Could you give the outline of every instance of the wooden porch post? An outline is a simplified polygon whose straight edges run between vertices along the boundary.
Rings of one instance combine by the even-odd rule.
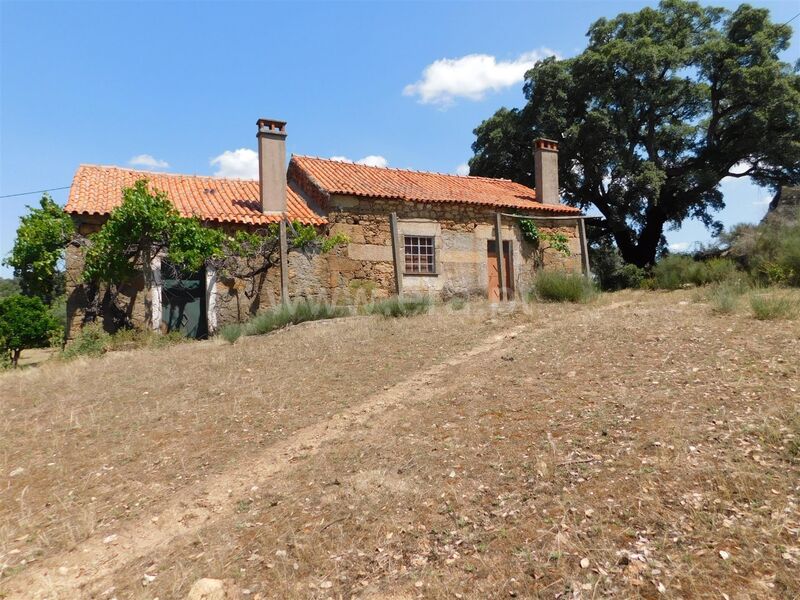
[[[582,217],[579,221],[579,236],[581,251],[583,272],[586,279],[591,279],[591,273],[588,252],[588,243],[585,225],[585,221]]]
[[[398,223],[397,214],[393,212],[390,215],[390,232],[392,244],[393,263],[394,269],[396,293],[399,297],[402,293],[402,271],[401,266],[402,264],[401,247],[398,229]]]
[[[502,235],[501,232],[501,213],[496,213],[495,232],[497,251],[498,272],[500,279],[500,300],[508,300],[508,290],[506,284],[506,277],[504,256]]]
[[[281,219],[279,226],[280,265],[281,291],[281,304],[287,304],[289,300],[288,281],[288,252],[287,229],[287,224],[285,214]]]

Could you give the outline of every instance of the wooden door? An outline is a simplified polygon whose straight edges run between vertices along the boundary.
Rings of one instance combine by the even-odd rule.
[[[498,268],[496,243],[495,240],[488,240],[487,245],[488,294],[490,302],[497,302],[501,300],[500,285],[500,274]],[[508,297],[511,297],[513,288],[512,284],[513,278],[512,273],[511,250],[510,241],[503,241],[503,247],[504,261],[506,280],[506,287],[508,291]]]

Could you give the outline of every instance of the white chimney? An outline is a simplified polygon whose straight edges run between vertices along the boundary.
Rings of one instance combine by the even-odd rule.
[[[558,142],[542,138],[535,140],[534,166],[535,176],[536,198],[544,204],[559,204],[558,149]]]
[[[286,122],[262,118],[257,121],[258,133],[257,131],[259,162],[259,182],[261,206],[262,212],[266,214],[284,214],[287,208],[286,187],[286,157],[285,142],[286,134],[285,130]]]

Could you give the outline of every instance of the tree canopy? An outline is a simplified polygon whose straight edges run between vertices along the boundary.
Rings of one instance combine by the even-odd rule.
[[[60,330],[60,325],[40,298],[15,295],[0,300],[0,349],[9,354],[12,364],[16,367],[20,354],[23,349],[47,346],[52,335]]]
[[[29,213],[21,218],[14,245],[10,254],[3,262],[14,269],[14,275],[24,295],[39,297],[48,304],[57,296],[63,293],[64,277],[61,266],[64,256],[65,247],[74,234],[74,226],[71,218],[45,193],[41,198],[39,207],[28,207]]]
[[[625,261],[641,266],[651,265],[664,245],[664,228],[678,228],[686,218],[697,218],[717,234],[722,227],[713,214],[725,206],[719,187],[722,178],[750,176],[756,183],[767,186],[800,182],[800,76],[795,68],[780,60],[779,53],[788,47],[792,28],[771,22],[768,11],[743,4],[733,12],[682,0],[664,0],[659,6],[596,21],[588,31],[588,47],[579,55],[563,61],[552,57],[536,64],[525,76],[524,93],[528,103],[521,109],[502,108],[476,128],[470,174],[508,178],[533,187],[533,141],[540,136],[560,142],[559,178],[564,200],[583,209],[594,205],[603,216],[602,228],[613,237]]]

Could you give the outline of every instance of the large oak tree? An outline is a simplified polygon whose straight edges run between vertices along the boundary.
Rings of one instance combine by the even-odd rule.
[[[625,261],[641,266],[652,264],[664,242],[663,231],[693,216],[717,232],[722,227],[713,214],[725,206],[719,187],[722,178],[749,176],[765,187],[800,182],[800,74],[778,56],[788,46],[792,28],[771,22],[768,11],[743,5],[733,12],[681,0],[665,0],[659,6],[596,21],[588,31],[588,46],[580,55],[562,61],[552,57],[539,63],[527,73],[523,91],[528,103],[521,109],[502,108],[476,128],[470,174],[509,178],[533,186],[533,139],[544,136],[560,142],[560,179],[562,195],[568,203],[585,208],[595,206],[604,217],[602,226],[612,235]]]

